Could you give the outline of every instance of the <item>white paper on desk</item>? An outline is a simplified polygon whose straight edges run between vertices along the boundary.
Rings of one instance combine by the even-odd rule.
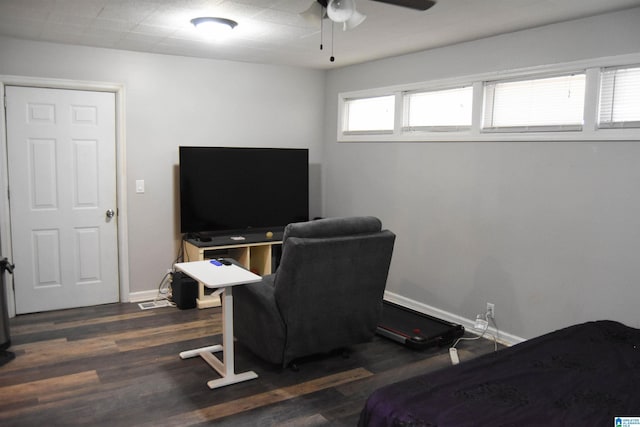
[[[175,269],[183,272],[198,281],[203,283],[207,288],[218,288],[257,282],[262,280],[261,276],[255,274],[234,264],[217,266],[206,259],[205,261],[200,261],[177,263],[174,265]]]

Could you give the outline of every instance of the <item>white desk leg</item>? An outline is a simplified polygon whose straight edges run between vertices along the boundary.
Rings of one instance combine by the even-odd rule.
[[[254,371],[249,371],[238,374],[235,373],[234,358],[233,311],[233,307],[232,286],[224,289],[221,295],[222,305],[223,341],[222,345],[217,345],[181,352],[179,356],[183,359],[198,356],[202,357],[206,362],[222,376],[222,378],[208,381],[207,385],[212,389],[249,380],[257,378],[258,375]],[[223,361],[221,361],[211,353],[223,351]]]
[[[220,379],[212,380],[207,383],[211,389],[248,380],[257,378],[257,374],[253,371],[249,371],[236,375],[234,361],[235,361],[234,346],[233,321],[233,304],[232,287],[226,287],[221,295],[222,302],[223,332],[223,367],[224,373],[218,372],[223,376]]]
[[[222,345],[214,345],[210,346],[191,350],[184,351],[179,354],[182,359],[185,359],[194,357],[199,356],[203,353],[212,353],[219,352],[223,350]]]

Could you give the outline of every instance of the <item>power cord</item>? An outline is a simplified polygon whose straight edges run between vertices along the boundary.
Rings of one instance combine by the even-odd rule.
[[[182,262],[184,255],[184,240],[187,236],[183,236],[177,255],[167,272],[161,280],[158,286],[158,293],[153,301],[155,302],[163,300],[167,300],[171,306],[176,306],[172,299],[172,291],[171,286],[174,272],[173,265],[179,262]]]
[[[171,285],[173,273],[172,271],[168,271],[165,275],[160,282],[158,286],[158,293],[154,301],[167,300],[173,305],[173,303],[171,300]]]
[[[484,337],[488,330],[489,326],[489,322],[493,323],[495,329],[495,333],[491,334],[493,338],[494,342],[494,351],[498,350],[497,346],[499,330],[496,323],[494,318],[488,314],[491,314],[487,311],[484,316],[484,326],[479,335],[475,337],[461,337],[457,339],[454,343],[449,349],[450,357],[453,365],[457,365],[459,362],[459,358],[456,347],[460,341],[473,341],[478,340]],[[480,315],[478,315],[477,322],[480,318]]]

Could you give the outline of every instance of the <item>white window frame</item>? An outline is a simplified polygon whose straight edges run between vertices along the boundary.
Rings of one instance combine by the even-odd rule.
[[[583,141],[640,140],[640,128],[598,128],[600,79],[602,70],[606,68],[632,66],[640,63],[640,54],[630,54],[547,66],[531,67],[507,71],[487,73],[371,89],[338,93],[338,111],[337,142],[399,142],[406,141],[411,142],[526,141]],[[484,82],[511,79],[522,79],[574,73],[585,72],[586,78],[584,112],[584,122],[582,129],[570,132],[558,130],[540,131],[535,129],[525,132],[483,132],[482,128],[484,101]],[[426,91],[450,89],[469,85],[473,85],[472,125],[470,129],[437,131],[425,130],[403,130],[403,93],[410,91]],[[395,95],[396,102],[394,131],[390,133],[367,132],[366,134],[349,134],[342,131],[344,101],[348,99],[372,97],[381,95]]]

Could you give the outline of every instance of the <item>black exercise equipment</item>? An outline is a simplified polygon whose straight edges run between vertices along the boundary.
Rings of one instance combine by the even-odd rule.
[[[449,322],[433,317],[388,301],[383,301],[383,306],[381,318],[377,328],[377,333],[382,336],[414,349],[422,349],[437,346],[442,347],[450,344],[456,339],[462,336],[465,330],[462,325]]]

